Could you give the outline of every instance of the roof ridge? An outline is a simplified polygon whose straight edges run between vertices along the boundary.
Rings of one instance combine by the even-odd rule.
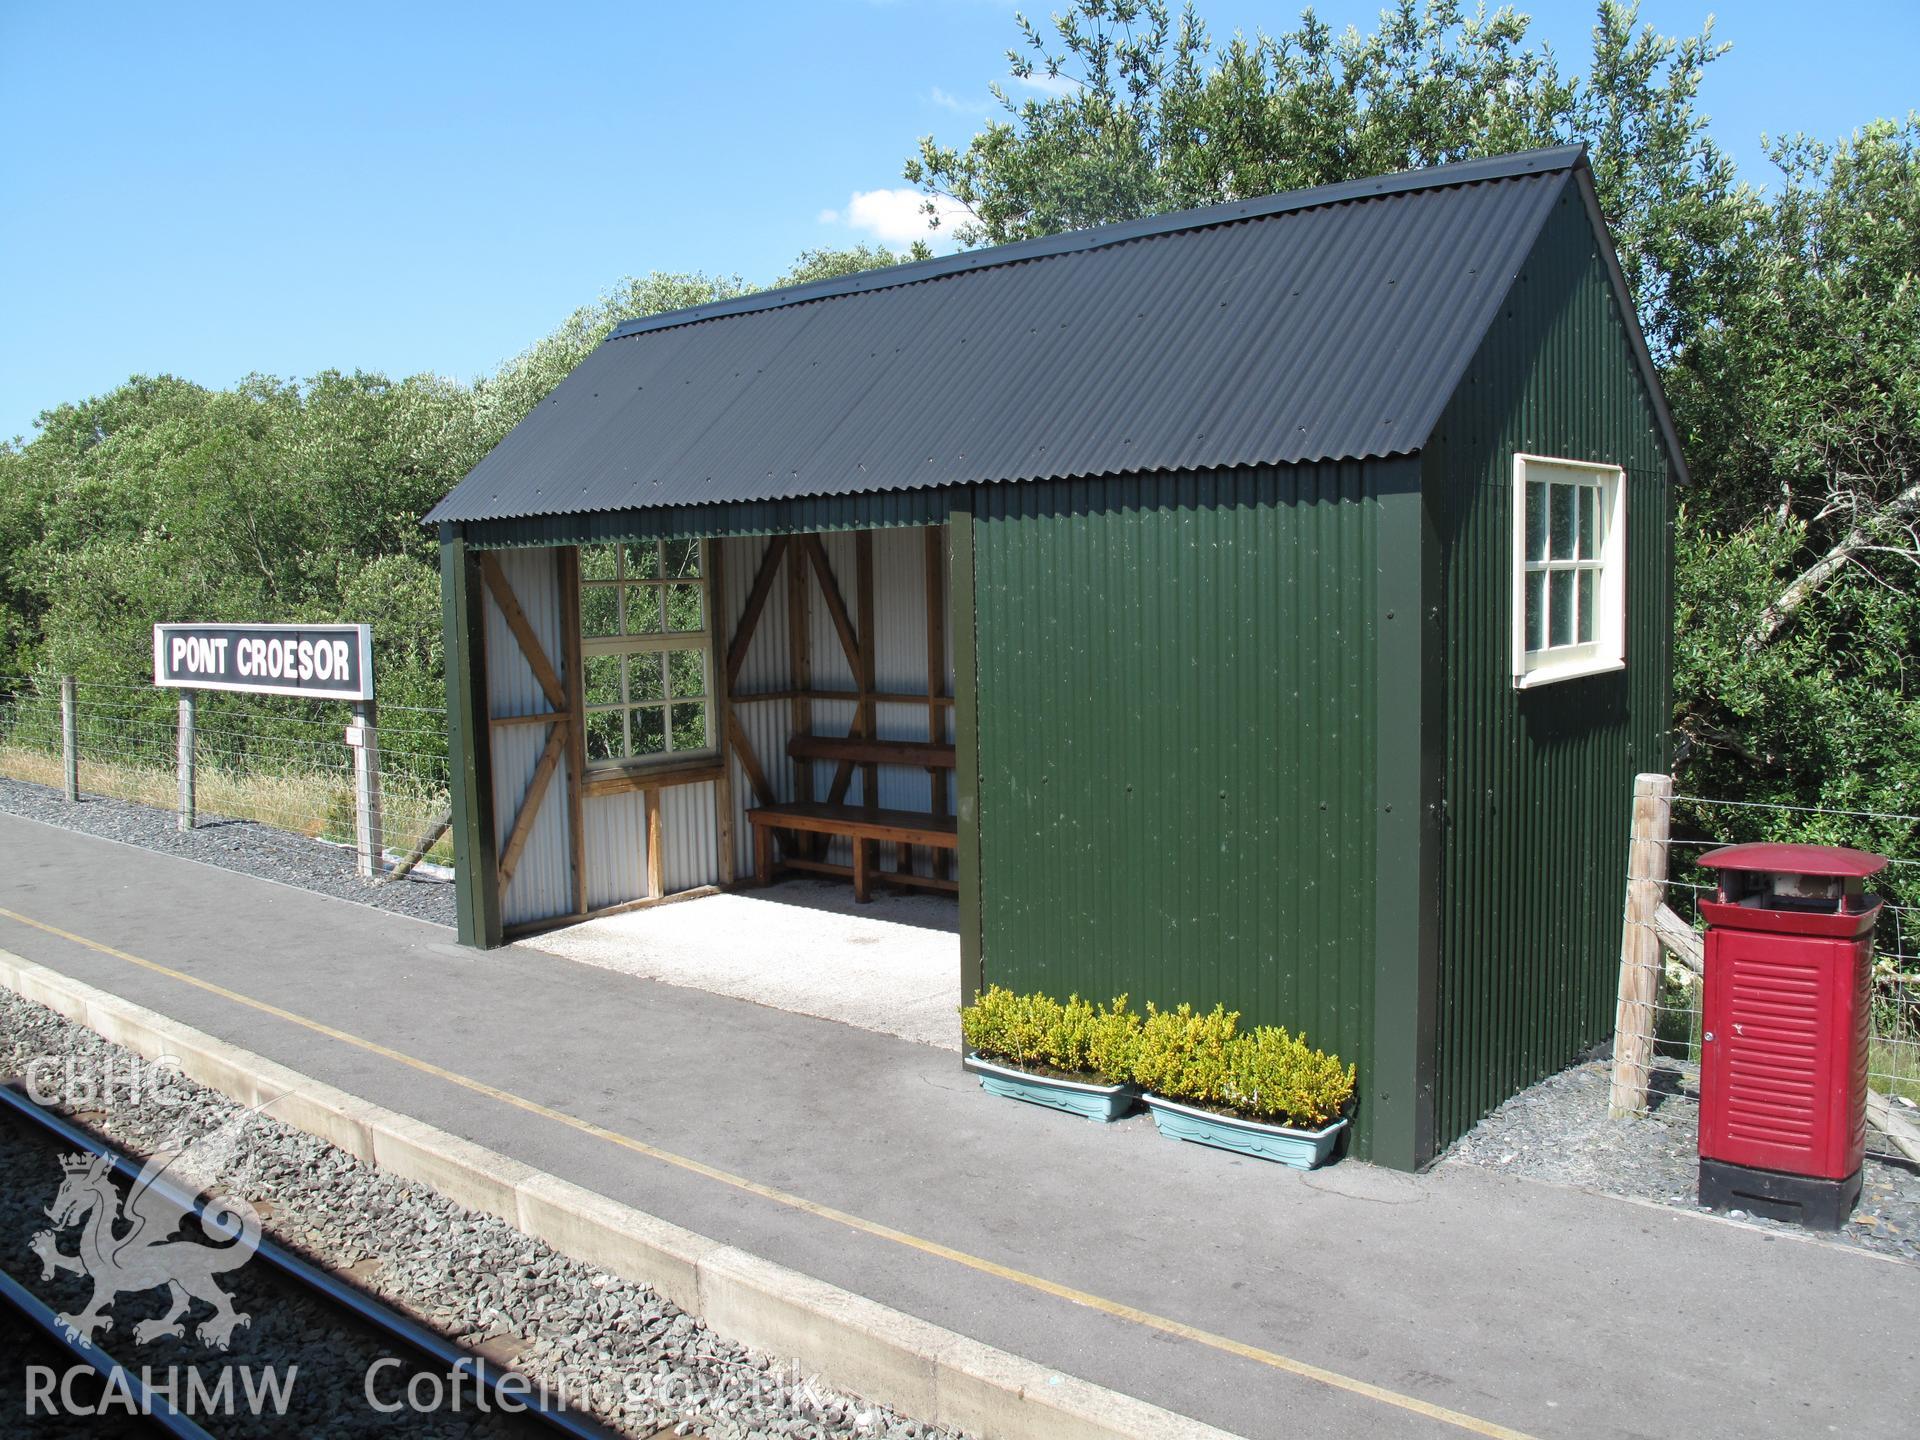
[[[880,291],[1027,261],[1089,251],[1154,236],[1208,228],[1357,201],[1573,169],[1585,159],[1585,144],[1569,144],[1408,170],[1162,214],[870,270],[850,275],[764,291],[622,322],[607,336],[612,340],[829,299]]]

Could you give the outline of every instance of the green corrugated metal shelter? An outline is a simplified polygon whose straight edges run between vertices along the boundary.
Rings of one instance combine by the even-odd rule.
[[[923,812],[935,845],[896,847],[901,879],[957,894],[964,985],[1232,1008],[1298,1030],[1358,1065],[1355,1153],[1416,1168],[1514,1090],[1568,1063],[1611,1031],[1632,776],[1668,763],[1672,486],[1686,478],[1670,420],[1578,148],[1448,166],[975,252],[643,320],[617,331],[428,517],[442,533],[462,939],[469,943],[747,876],[758,809]],[[779,855],[829,874],[869,869],[864,843],[783,836]]]

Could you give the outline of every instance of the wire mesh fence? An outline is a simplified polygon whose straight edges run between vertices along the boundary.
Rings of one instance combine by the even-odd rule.
[[[340,702],[195,691],[194,756],[196,810],[205,821],[240,819],[346,846],[355,842],[356,795],[352,748],[345,739],[350,710]],[[172,812],[178,797],[178,691],[100,682],[79,682],[74,687],[74,726],[80,790]],[[377,726],[384,849],[401,854],[431,831],[446,809],[449,788],[445,715],[438,709],[381,704]],[[54,788],[64,785],[62,693],[58,675],[0,677],[0,775]],[[443,833],[426,854],[427,862],[452,865],[451,844]]]
[[[1672,831],[1666,843],[1664,913],[1651,921],[1628,914],[1629,937],[1637,924],[1650,930],[1641,951],[1644,963],[1658,966],[1647,1021],[1651,1042],[1650,1106],[1698,1107],[1703,1021],[1700,902],[1715,895],[1716,876],[1697,862],[1704,853],[1722,845],[1763,838],[1811,839],[1863,848],[1885,844],[1885,836],[1920,832],[1920,817],[1877,812],[1826,810],[1682,796],[1674,799]],[[1867,1066],[1869,1091],[1867,1152],[1906,1163],[1920,1162],[1920,902],[1920,861],[1912,853],[1888,855],[1888,868],[1867,885],[1883,900],[1874,935]],[[1622,1036],[1646,1034],[1623,1022]]]

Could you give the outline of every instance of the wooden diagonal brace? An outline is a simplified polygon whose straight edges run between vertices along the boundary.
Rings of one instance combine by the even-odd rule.
[[[570,727],[565,716],[557,714],[500,857],[498,868],[500,889],[505,892],[530,837],[532,826],[549,783],[563,755]]]
[[[567,711],[567,698],[559,676],[540,644],[496,557],[491,552],[481,552],[480,567],[487,586],[523,653],[551,708],[556,711]]]
[[[729,712],[727,718],[728,734],[733,751],[738,758],[758,803],[763,806],[770,806],[776,803],[776,797],[765,775],[751,742],[734,714]]]
[[[726,677],[730,687],[737,677],[753,638],[790,542],[789,537],[777,536],[771,539],[763,556],[726,657]]]
[[[800,540],[817,576],[830,615],[852,673],[858,676],[862,668],[860,643],[819,535],[808,534]]]

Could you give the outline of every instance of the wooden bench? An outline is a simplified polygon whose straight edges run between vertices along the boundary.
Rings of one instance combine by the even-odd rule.
[[[753,808],[746,815],[753,827],[756,881],[763,886],[771,883],[775,869],[773,831],[847,836],[852,842],[853,865],[847,866],[793,854],[782,855],[778,867],[850,877],[857,902],[869,901],[873,880],[957,893],[957,882],[947,877],[914,874],[906,857],[909,846],[957,851],[957,822],[951,817],[863,804],[798,802]],[[790,757],[800,761],[834,761],[849,774],[853,765],[891,764],[938,770],[954,769],[956,752],[951,744],[804,735],[793,736],[786,749]],[[894,871],[878,869],[872,848],[881,842],[900,846],[901,861]],[[835,793],[844,793],[846,780],[836,780]]]

